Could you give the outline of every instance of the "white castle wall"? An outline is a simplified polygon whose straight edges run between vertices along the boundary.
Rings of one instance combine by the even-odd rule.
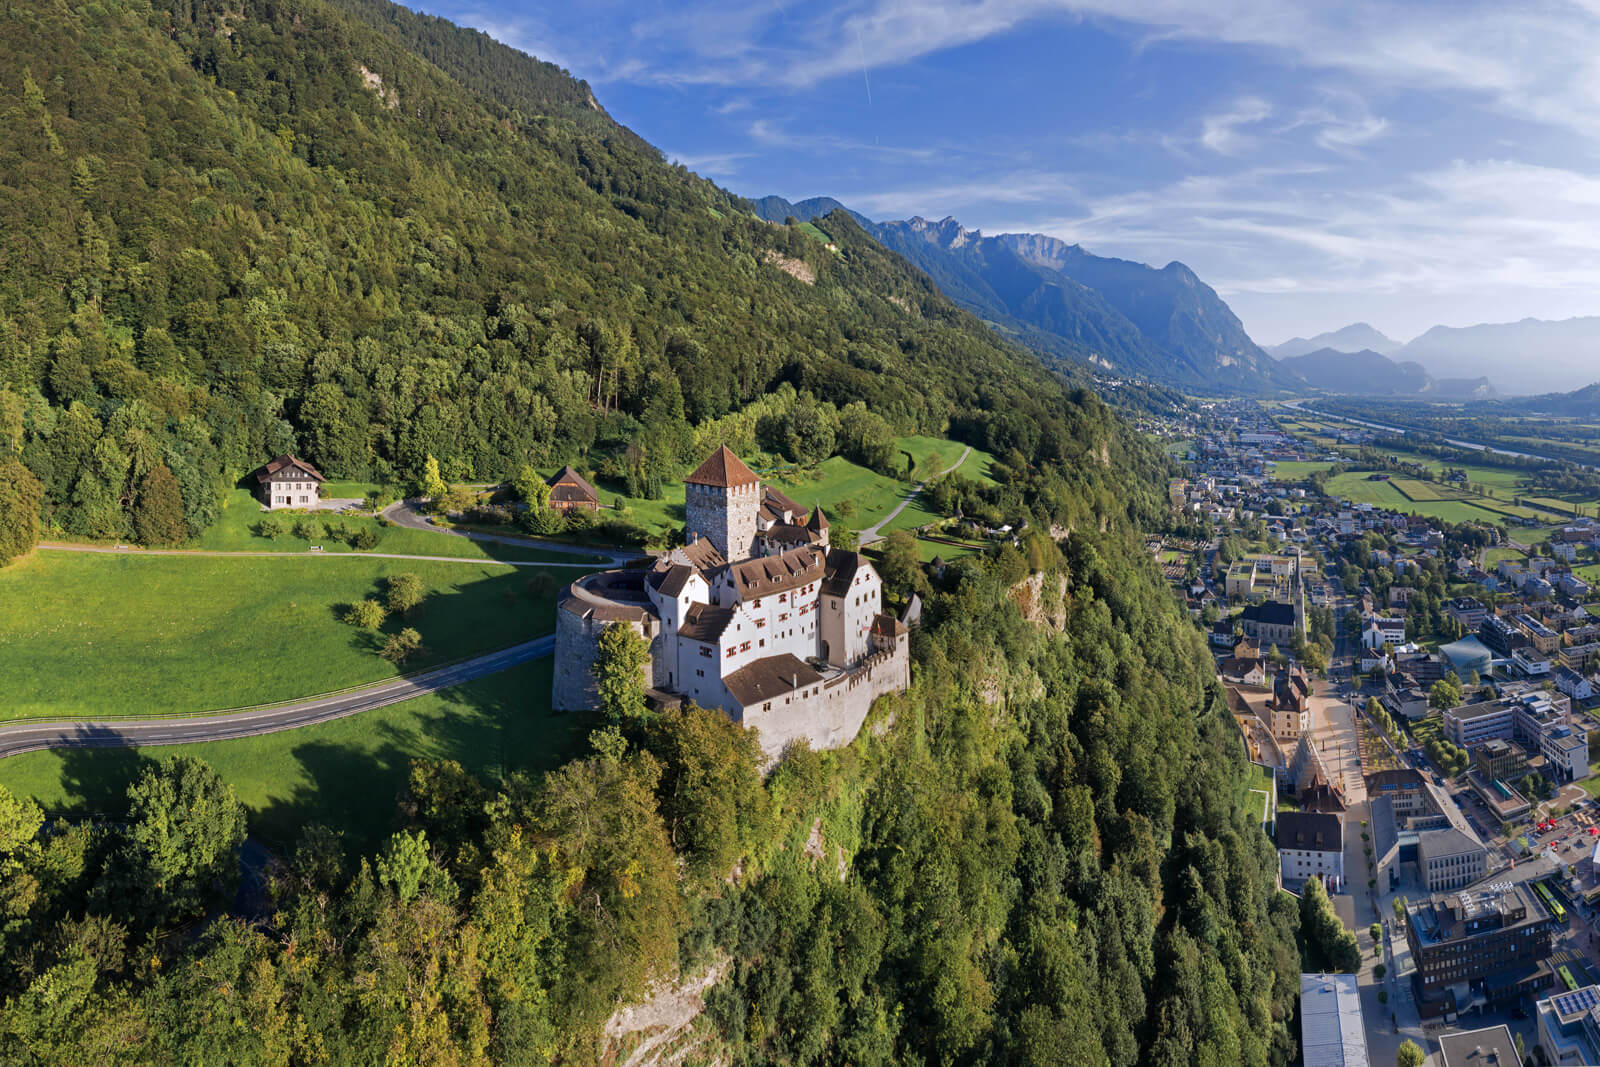
[[[893,652],[878,652],[862,662],[856,669],[825,684],[816,697],[795,698],[793,703],[775,702],[771,711],[746,710],[743,725],[757,729],[761,747],[768,762],[775,762],[789,744],[804,737],[812,749],[838,748],[851,743],[857,735],[875,700],[881,696],[909,688],[909,648],[903,639]]]

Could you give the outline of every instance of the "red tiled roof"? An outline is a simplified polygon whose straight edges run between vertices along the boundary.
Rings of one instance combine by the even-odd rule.
[[[809,519],[806,524],[806,529],[816,532],[828,529],[829,523],[819,503],[815,507]]]
[[[684,479],[685,484],[697,484],[720,488],[726,488],[758,483],[759,479],[726,445],[722,445],[693,472]]]
[[[728,565],[728,572],[742,599],[760,598],[797,588],[824,577],[825,558],[821,552],[808,546],[802,546],[784,552],[780,555],[761,557]]]

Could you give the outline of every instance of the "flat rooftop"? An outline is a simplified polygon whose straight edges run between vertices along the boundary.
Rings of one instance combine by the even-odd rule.
[[[1521,1061],[1515,1050],[1514,1040],[1508,1026],[1502,1025],[1460,1033],[1443,1035],[1439,1038],[1440,1056],[1443,1067],[1521,1067]]]
[[[1356,974],[1312,974],[1302,973],[1301,978],[1301,1043],[1305,1067],[1369,1067]]]

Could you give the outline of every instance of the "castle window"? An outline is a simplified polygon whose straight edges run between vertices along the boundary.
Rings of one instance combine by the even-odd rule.
[[[738,650],[734,647],[730,645],[725,654],[725,658],[731,658],[735,656]]]
[[[751,642],[745,641],[740,645],[739,651],[743,652],[751,650]]]
[[[710,658],[712,654],[711,650],[709,646],[701,645],[699,648],[699,654],[703,657]]]

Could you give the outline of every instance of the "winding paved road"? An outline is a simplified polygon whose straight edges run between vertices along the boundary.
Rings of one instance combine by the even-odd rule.
[[[895,508],[876,524],[860,531],[858,544],[863,547],[881,539],[880,531],[882,527],[890,522],[915,500],[930,479],[927,479],[916,484]],[[964,463],[972,451],[971,446],[966,446],[963,452],[956,462],[933,477],[939,477],[954,471]]]
[[[0,727],[0,758],[43,749],[166,745],[241,738],[312,725],[382,707],[499,672],[553,653],[554,635],[546,635],[512,647],[408,677],[398,678],[343,692],[310,697],[302,701],[254,710],[213,713],[195,717],[129,721],[85,720],[26,722]]]

